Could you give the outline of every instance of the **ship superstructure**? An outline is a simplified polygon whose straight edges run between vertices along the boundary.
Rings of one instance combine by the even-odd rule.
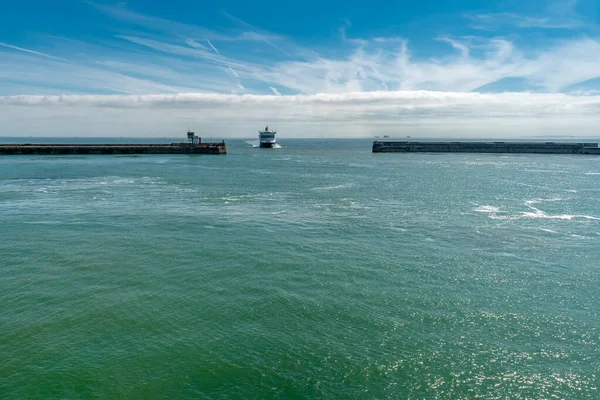
[[[275,146],[276,142],[276,131],[274,130],[269,130],[269,129],[268,125],[264,130],[259,130],[259,147],[262,148],[271,148]]]

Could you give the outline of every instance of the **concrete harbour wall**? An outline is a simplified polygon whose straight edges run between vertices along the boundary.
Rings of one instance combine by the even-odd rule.
[[[373,141],[372,152],[376,153],[389,152],[437,152],[468,153],[526,153],[549,154],[595,154],[600,155],[600,149],[597,143],[549,142],[423,142],[401,141]]]
[[[99,155],[106,154],[110,155],[127,154],[227,154],[225,142],[220,143],[203,143],[199,144],[185,143],[159,144],[8,144],[0,145],[0,155]]]

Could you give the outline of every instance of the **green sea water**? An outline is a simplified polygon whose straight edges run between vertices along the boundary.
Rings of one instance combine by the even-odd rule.
[[[559,155],[427,154],[371,154],[369,140],[282,140],[280,149],[257,149],[243,141],[228,141],[227,156],[8,156],[0,158],[0,399],[259,399],[282,398],[399,399],[598,399],[600,390],[600,157]]]

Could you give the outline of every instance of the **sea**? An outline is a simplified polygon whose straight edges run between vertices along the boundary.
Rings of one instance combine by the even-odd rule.
[[[261,149],[244,140],[227,140],[228,155],[54,156],[0,156],[0,399],[600,399],[600,157],[576,155],[494,154],[372,154],[372,139],[340,140],[280,140],[278,149]],[[90,142],[99,140],[76,138],[69,141]]]

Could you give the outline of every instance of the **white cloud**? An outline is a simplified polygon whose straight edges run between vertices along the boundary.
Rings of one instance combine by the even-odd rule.
[[[441,37],[437,40],[449,43],[452,47],[459,51],[462,57],[464,58],[468,58],[469,56],[469,47],[463,44],[459,41],[446,37]]]
[[[196,42],[195,40],[191,39],[185,39],[185,43],[189,45],[191,47],[198,49],[206,49],[206,47]]]
[[[145,32],[119,32],[111,42],[87,43],[55,37],[41,38],[36,49],[26,49],[0,42],[0,83],[0,94],[17,94],[15,83],[31,87],[56,88],[56,93],[68,92],[93,93],[99,90],[139,94],[189,91],[230,93],[242,86],[250,93],[270,93],[270,87],[276,87],[279,91],[306,94],[385,90],[428,90],[469,92],[506,78],[520,78],[524,83],[524,88],[538,91],[559,92],[585,81],[600,77],[600,36],[573,37],[567,40],[549,39],[542,45],[531,47],[518,46],[519,41],[502,37],[453,37],[448,34],[437,39],[448,44],[446,51],[440,51],[432,58],[415,57],[421,50],[418,44],[399,37],[345,38],[335,47],[319,50],[303,48],[289,38],[263,31],[226,13],[240,28],[225,33],[136,13],[122,6],[95,5],[96,7],[114,18],[143,27]],[[562,7],[572,11],[572,1]],[[479,15],[479,19],[500,17]],[[537,16],[528,18],[551,18]]]
[[[0,46],[14,50],[15,50],[44,57],[56,60],[60,60],[61,59],[44,53],[24,48],[12,45],[6,43],[0,42]]]
[[[594,128],[600,121],[600,96],[575,96],[563,94],[544,94],[522,93],[488,94],[420,91],[370,92],[286,96],[266,95],[234,95],[195,93],[156,95],[14,96],[0,98],[0,117],[3,121],[0,131],[0,136],[24,135],[57,136],[80,136],[84,133],[93,136],[178,136],[189,126],[208,135],[221,138],[252,137],[255,129],[267,123],[277,126],[282,137],[370,137],[383,134],[418,137],[433,136],[460,137],[507,137],[541,135],[581,136],[596,133]]]
[[[220,54],[217,48],[212,44],[208,38],[205,38],[206,41],[209,45],[214,51],[219,57],[220,55]]]
[[[562,18],[538,17],[525,16],[513,13],[493,13],[491,14],[479,14],[467,16],[473,21],[472,26],[477,29],[486,30],[494,30],[506,25],[515,26],[521,28],[536,28],[559,29],[574,29],[582,26],[581,20]]]
[[[570,30],[574,30],[585,29],[589,25],[585,22],[585,18],[576,12],[576,8],[580,0],[555,0],[549,1],[544,12],[531,15],[524,15],[512,12],[490,13],[467,15],[467,18],[473,22],[472,27],[482,30],[495,30],[505,26],[511,26],[519,28],[565,29]]]

